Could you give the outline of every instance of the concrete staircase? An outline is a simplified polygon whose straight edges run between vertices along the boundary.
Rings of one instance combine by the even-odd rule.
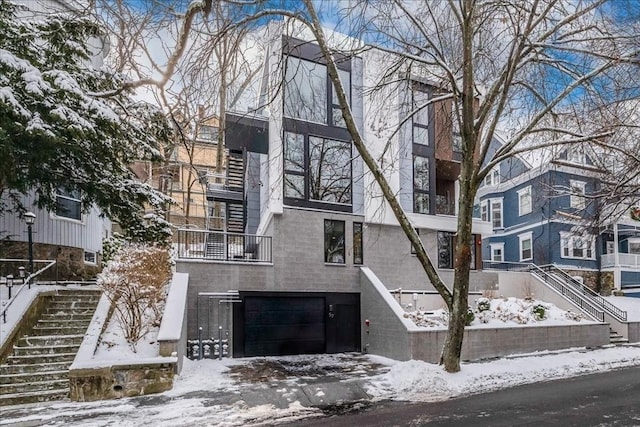
[[[66,398],[69,393],[68,370],[76,355],[94,313],[100,297],[100,291],[75,289],[57,291],[56,295],[49,297],[44,309],[34,327],[14,342],[13,353],[0,363],[0,406],[55,400]]]
[[[615,345],[619,345],[628,344],[629,340],[622,335],[610,328],[610,343]]]

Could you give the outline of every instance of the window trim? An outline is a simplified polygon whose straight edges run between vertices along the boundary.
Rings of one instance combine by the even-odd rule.
[[[570,198],[569,202],[570,208],[581,210],[585,209],[586,205],[586,182],[578,180],[570,180],[569,186],[570,192]],[[578,189],[578,188],[582,191],[582,195],[574,194],[574,188]]]
[[[581,235],[577,235],[570,232],[562,231],[559,232],[560,240],[560,257],[564,259],[591,260],[596,260],[596,236],[589,234]],[[584,242],[585,246],[583,248],[584,256],[576,256],[574,252],[576,248],[575,241],[579,239]],[[590,257],[586,254],[590,252]],[[565,256],[565,250],[566,249],[567,253]]]
[[[503,197],[499,198],[493,198],[489,200],[489,208],[490,220],[493,229],[504,229],[504,208]],[[495,203],[500,203],[500,222],[499,227],[495,225],[493,205]]]
[[[346,262],[346,250],[345,246],[346,234],[346,223],[344,220],[328,219],[325,218],[324,221],[323,235],[324,245],[324,263],[331,265],[344,265]],[[327,247],[327,224],[332,223],[341,223],[342,227],[342,246],[341,251],[342,257],[342,261],[330,261],[328,258]]]
[[[529,232],[523,233],[518,235],[519,245],[519,262],[529,261],[533,261],[533,232]],[[531,242],[529,251],[531,252],[530,257],[523,257],[523,243],[528,240]]]
[[[529,185],[517,191],[518,196],[518,200],[519,216],[523,216],[532,212],[533,203],[532,194],[532,187],[533,186]],[[529,199],[528,210],[523,210],[523,206],[522,202],[523,198],[528,195]]]
[[[51,212],[51,218],[61,220],[68,221],[81,224],[84,224],[84,220],[85,216],[82,209],[82,203],[81,194],[79,199],[72,197],[66,196],[59,193],[57,188],[55,194],[56,206]],[[62,215],[59,215],[57,211],[57,204],[58,198],[60,198],[76,202],[78,203],[80,210],[80,218],[76,218]]]
[[[490,222],[489,207],[489,201],[490,200],[486,199],[480,202],[480,218],[481,220],[486,222]]]
[[[503,242],[498,242],[496,243],[491,243],[490,246],[491,262],[505,262],[505,256],[504,249],[505,243]],[[495,255],[494,251],[497,249],[501,251],[501,258],[500,260],[496,260],[494,256]]]

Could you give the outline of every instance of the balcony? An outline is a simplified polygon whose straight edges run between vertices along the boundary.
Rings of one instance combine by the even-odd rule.
[[[640,255],[624,253],[618,253],[619,266],[622,267],[638,269],[640,270]],[[615,254],[605,254],[601,256],[601,268],[610,268],[615,266]]]
[[[272,263],[272,236],[267,236],[215,231],[197,230],[179,229],[177,233],[174,245],[178,259],[195,259],[225,262]]]

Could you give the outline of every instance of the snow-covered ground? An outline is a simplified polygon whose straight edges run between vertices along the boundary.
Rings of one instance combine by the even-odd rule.
[[[627,312],[627,320],[632,322],[636,322],[640,321],[640,298],[629,297],[619,296],[609,296],[604,298],[617,307]]]
[[[176,380],[174,389],[160,395],[90,403],[61,402],[0,409],[0,426],[21,423],[25,425],[124,426],[152,426],[201,425],[218,426],[271,425],[302,418],[322,415],[319,409],[302,406],[299,401],[293,401],[285,408],[280,409],[271,404],[249,405],[241,400],[226,404],[216,401],[211,396],[240,394],[260,387],[232,374],[237,368],[255,363],[256,358],[215,360],[185,361],[183,372]],[[417,361],[400,362],[375,356],[366,356],[366,363],[384,365],[375,376],[360,377],[364,387],[373,400],[386,400],[435,401],[468,394],[490,391],[529,383],[569,377],[589,373],[601,372],[617,368],[640,365],[640,347],[628,346],[587,351],[578,349],[566,352],[550,354],[540,353],[479,363],[463,363],[461,372],[454,374],[445,373],[440,366]],[[266,359],[304,365],[312,363],[322,366],[350,363],[344,355],[319,355],[315,356],[294,356]],[[296,389],[309,378],[288,379],[282,391]],[[363,364],[361,355],[352,355],[355,373]],[[342,378],[341,382],[348,382],[350,378]]]
[[[562,310],[553,304],[538,300],[509,297],[502,297],[498,298],[477,298],[473,304],[473,310],[474,318],[468,327],[475,328],[492,328],[541,325],[545,326],[574,324],[578,322],[587,323],[596,323],[587,319],[581,313]],[[404,315],[413,321],[417,326],[427,328],[446,328],[448,321],[448,312],[443,309],[428,311],[420,310],[408,312]]]

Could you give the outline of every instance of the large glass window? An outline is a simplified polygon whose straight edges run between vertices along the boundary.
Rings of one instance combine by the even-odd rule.
[[[327,124],[327,75],[326,66],[299,58],[293,57],[288,57],[287,62],[287,67],[285,75],[285,97],[284,114],[289,117],[302,120]]]
[[[77,220],[81,220],[82,217],[81,200],[80,192],[76,191],[70,191],[62,187],[59,187],[56,193],[56,201],[55,216]]]
[[[310,166],[309,175],[310,199],[325,202],[345,204],[351,204],[351,143],[310,136],[309,138]]]
[[[324,261],[327,263],[332,263],[345,264],[345,222],[337,220],[329,220],[325,219],[324,224]]]
[[[363,224],[358,222],[353,222],[353,260],[354,264],[359,265],[363,264]]]
[[[454,268],[453,262],[454,238],[454,234],[449,232],[440,232],[440,230],[437,234],[438,254],[438,268],[446,269],[450,269]]]
[[[430,182],[429,169],[429,158],[418,156],[414,156],[413,172],[414,190],[414,213],[430,214],[429,199],[429,186]]]
[[[307,200],[329,203],[350,205],[352,201],[351,143],[313,136],[309,136],[306,142],[304,135],[285,132],[284,143],[284,198]]]
[[[327,69],[325,65],[303,59],[290,56],[287,60],[287,67],[285,75],[284,114],[288,117],[296,119],[341,127],[346,127],[335,89],[328,76]],[[338,73],[348,101],[351,102],[351,87],[350,74],[348,70],[339,69]],[[326,91],[330,86],[331,92]],[[326,108],[330,109],[330,114]],[[331,97],[329,100],[329,92]]]

